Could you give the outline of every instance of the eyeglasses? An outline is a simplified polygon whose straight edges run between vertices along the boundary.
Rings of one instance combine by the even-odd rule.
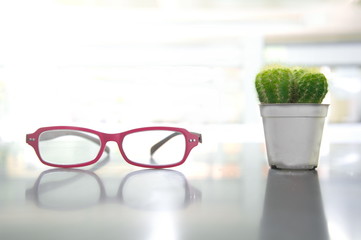
[[[109,153],[109,148],[105,145],[109,141],[115,141],[118,145],[121,154],[126,161],[130,164],[141,167],[156,168],[166,168],[178,166],[184,163],[193,148],[202,142],[201,134],[190,132],[183,128],[163,127],[151,127],[135,129],[120,133],[112,134],[108,134],[85,128],[64,126],[38,128],[34,133],[26,135],[26,142],[33,147],[38,157],[43,164],[55,167],[71,168],[72,167],[81,167],[93,164],[101,158],[104,152]]]

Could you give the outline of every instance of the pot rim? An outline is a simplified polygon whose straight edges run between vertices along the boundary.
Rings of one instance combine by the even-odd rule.
[[[262,117],[293,117],[291,118],[298,117],[326,117],[328,112],[329,104],[318,104],[310,103],[312,104],[306,103],[307,104],[299,103],[301,104],[295,103],[284,103],[282,104],[261,104],[259,105],[260,111]]]
[[[329,106],[330,104],[314,103],[260,103],[259,106],[298,106],[302,105],[309,106]]]

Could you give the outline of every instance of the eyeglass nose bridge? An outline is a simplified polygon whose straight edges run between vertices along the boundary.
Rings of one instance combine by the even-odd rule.
[[[123,137],[121,133],[118,133],[112,134],[105,133],[103,134],[102,135],[103,144],[105,145],[109,142],[111,141],[115,142],[119,145],[121,141],[121,140]]]

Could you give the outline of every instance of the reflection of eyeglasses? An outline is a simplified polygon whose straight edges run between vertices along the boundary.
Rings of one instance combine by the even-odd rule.
[[[104,151],[109,152],[109,148],[105,147],[108,141],[113,141],[117,142],[120,151],[124,159],[130,164],[141,167],[155,168],[174,167],[184,163],[190,152],[197,145],[202,142],[201,134],[188,132],[187,130],[181,128],[165,127],[151,127],[135,129],[120,133],[112,134],[108,134],[85,128],[64,126],[56,127],[47,127],[41,128],[31,134],[26,134],[26,142],[33,147],[41,162],[49,166],[66,168],[87,166],[96,162],[100,159]]]
[[[101,180],[94,172],[90,171],[75,169],[51,169],[42,173],[35,182],[34,187],[26,191],[27,199],[35,202],[39,207],[57,210],[72,210],[90,207],[99,203],[111,201],[115,200],[129,207],[144,210],[166,210],[184,208],[195,201],[200,201],[201,197],[201,192],[189,185],[184,175],[180,172],[169,170],[143,170],[130,173],[123,179],[119,187],[118,193],[116,198],[106,196],[105,188]]]

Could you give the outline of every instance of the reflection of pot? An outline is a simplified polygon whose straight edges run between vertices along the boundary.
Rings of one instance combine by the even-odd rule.
[[[42,172],[35,183],[33,188],[26,191],[27,199],[32,199],[39,207],[44,208],[62,210],[69,210],[87,208],[102,202],[118,201],[127,206],[143,210],[159,210],[184,208],[194,201],[201,199],[201,192],[193,187],[189,186],[188,182],[182,173],[172,170],[167,170],[163,169],[157,170],[142,170],[130,173],[123,180],[120,185],[117,198],[107,197],[103,183],[95,173],[90,171],[75,169],[52,169]]]
[[[319,240],[328,239],[328,233],[320,189],[317,172],[315,171],[279,171],[270,169],[268,175],[267,184],[261,228],[261,234],[260,239],[275,240],[296,240],[315,239]]]

